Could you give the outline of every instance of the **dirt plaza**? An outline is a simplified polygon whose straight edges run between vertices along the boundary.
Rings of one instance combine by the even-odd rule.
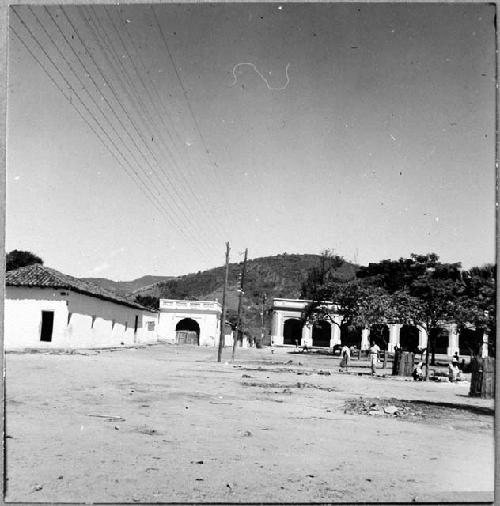
[[[493,401],[468,397],[469,383],[417,382],[389,376],[391,368],[378,370],[376,378],[369,375],[368,361],[354,359],[348,373],[340,373],[338,356],[291,353],[291,348],[238,349],[235,362],[231,362],[231,349],[224,350],[222,363],[216,361],[217,349],[161,344],[121,350],[6,354],[6,501],[27,502],[278,502],[492,501],[493,497],[494,469]]]

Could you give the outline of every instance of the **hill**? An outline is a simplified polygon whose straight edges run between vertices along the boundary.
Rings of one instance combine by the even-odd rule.
[[[115,281],[104,278],[80,278],[93,283],[107,290],[109,290],[121,295],[128,296],[133,294],[138,290],[147,289],[162,281],[167,281],[173,278],[173,276],[162,276],[146,275],[131,281]]]

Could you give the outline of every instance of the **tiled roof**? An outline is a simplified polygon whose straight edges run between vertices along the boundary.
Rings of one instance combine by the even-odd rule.
[[[143,310],[149,310],[141,305],[102,288],[90,282],[81,280],[44,266],[41,264],[33,264],[28,266],[6,272],[6,285],[8,286],[65,289],[106,300],[131,307]]]

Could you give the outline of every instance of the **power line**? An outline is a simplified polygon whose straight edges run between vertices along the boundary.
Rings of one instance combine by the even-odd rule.
[[[125,28],[123,31],[127,36],[133,47],[135,51],[139,61],[145,71],[145,75],[149,76],[148,70],[144,64],[135,44],[129,33],[126,22],[125,24]],[[149,78],[152,89],[156,95],[157,99],[157,103],[161,105],[166,117],[168,118],[169,112],[162,99],[155,85],[153,79]],[[137,72],[137,70],[133,62],[133,59],[130,60],[133,65],[135,70],[143,85],[148,92],[148,96],[150,97],[150,102],[155,103],[149,92],[149,88],[147,87],[142,79],[142,74]],[[168,128],[163,119],[163,115],[159,114],[159,113],[155,108],[155,111],[159,117],[161,122],[168,131]],[[197,202],[201,205],[203,205],[200,201],[198,195],[194,194],[191,189],[189,185],[188,186],[189,190],[191,190],[191,194],[196,198]],[[218,228],[215,228],[216,232],[220,234],[221,239],[223,237]],[[173,143],[173,140],[170,134],[169,136]],[[177,134],[175,127],[174,128],[174,132]],[[181,176],[185,176],[182,173],[181,171]],[[206,200],[205,202],[207,205],[208,203]],[[125,44],[123,48],[126,48]],[[177,135],[178,139],[180,137]],[[209,222],[212,224],[214,222]],[[189,157],[188,160],[190,162]]]
[[[71,98],[52,76],[50,72],[47,68],[29,47],[20,35],[11,27],[13,33],[46,74],[53,83],[97,137],[108,151],[131,178],[134,179],[134,175],[139,181],[139,189],[144,193],[146,197],[158,210],[164,214],[170,223],[180,234],[185,236],[189,240],[185,233],[171,217],[169,213],[155,195],[144,182],[141,177],[133,167],[129,160],[127,159],[106,130],[102,127],[100,123],[68,80],[46,51],[38,39],[28,27],[17,11],[14,9],[12,10],[31,37],[64,81],[67,87],[73,94],[81,104],[111,144],[115,150],[114,152],[99,134],[91,123],[76,106]],[[120,155],[123,161],[118,157],[117,153]],[[199,246],[194,242],[195,247]]]
[[[150,101],[153,105],[153,109],[156,113],[166,128],[169,129],[163,120],[161,115],[154,106],[155,101],[149,92],[148,88],[141,76],[141,74],[138,70],[132,58],[129,53],[125,43],[120,34],[109,13],[106,9],[106,7],[103,7],[105,10],[116,32],[127,55],[129,60],[133,67],[135,72],[146,91],[150,99]],[[162,131],[158,129],[158,136],[157,136],[167,152],[173,163],[174,168],[177,168],[176,173],[179,174],[180,178],[188,192],[192,195],[201,208],[204,206],[200,201],[198,196],[193,192],[190,186],[187,182],[184,175],[178,166],[171,151],[165,143],[160,133]],[[127,81],[130,87],[133,87],[135,91],[135,96],[139,98],[140,95],[135,86],[131,86],[131,80],[128,75],[123,65],[118,58],[124,77],[127,77]],[[205,220],[208,225],[214,229],[214,231],[220,234],[219,230],[214,226],[213,221],[209,220],[206,215],[202,211],[202,216]],[[97,36],[96,39],[104,55],[110,64],[109,60],[106,55],[98,39],[98,34],[92,29],[94,36]],[[106,43],[111,55],[113,51],[110,45],[112,46],[112,42],[108,39],[109,43]],[[121,81],[119,77],[113,67],[111,66],[112,70],[119,81]],[[134,107],[139,113],[140,110],[135,105],[134,101],[132,99],[131,101]],[[144,102],[141,99],[142,108],[146,109]],[[130,94],[128,93],[125,85],[123,85],[123,89],[127,92],[130,98]],[[146,67],[142,64],[143,68],[147,71]],[[152,117],[151,118],[151,122],[155,123]],[[148,121],[143,121],[147,125]],[[169,135],[173,143],[173,140],[169,134]],[[155,90],[158,96],[158,92]],[[84,18],[86,21],[88,20]],[[199,210],[203,211],[202,209]],[[94,13],[95,16],[95,10]]]
[[[142,137],[134,122],[118,97],[113,87],[106,78],[78,31],[67,14],[64,7],[60,6],[60,8],[71,27],[77,36],[82,46],[101,76],[104,81],[108,86],[114,97],[139,137]],[[165,185],[139,146],[132,135],[128,131],[119,117],[105,96],[103,95],[104,100],[136,148],[161,182],[166,192],[170,194],[169,188]],[[173,203],[175,206],[175,213],[180,220],[187,219],[190,226],[189,220],[185,214],[185,209],[180,205],[175,197],[173,197]],[[66,40],[83,67],[89,75],[89,77],[98,91],[99,87],[78,55],[78,54],[72,47],[65,36]],[[172,190],[182,203],[183,200],[176,187],[172,184]],[[146,143],[146,147],[150,152],[159,169],[159,162]],[[128,151],[135,157],[129,148],[126,146]]]
[[[216,162],[211,159],[210,152],[207,146],[207,144],[203,135],[198,121],[195,115],[188,97],[187,89],[184,86],[171,52],[165,36],[157,16],[154,5],[150,5],[151,10],[155,19],[162,39],[176,76],[183,93],[185,100],[199,137],[209,161],[214,167],[214,172],[216,175],[217,183],[222,190],[224,187],[223,182],[220,178],[218,171],[216,170],[218,167]]]

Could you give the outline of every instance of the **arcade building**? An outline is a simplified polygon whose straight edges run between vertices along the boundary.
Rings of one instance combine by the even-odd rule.
[[[427,347],[428,337],[427,330],[421,326],[397,324],[379,324],[373,325],[369,328],[351,330],[346,328],[341,332],[341,317],[333,312],[333,323],[327,320],[322,320],[314,324],[303,325],[301,317],[302,312],[310,300],[275,298],[272,305],[272,316],[271,337],[273,345],[284,346],[289,345],[307,347],[332,348],[336,345],[356,346],[362,350],[368,349],[371,341],[376,342],[382,350],[394,351],[396,347],[412,351],[418,348],[423,349]],[[459,333],[456,324],[445,323],[441,326],[437,335],[435,353],[452,356],[456,351],[460,354],[470,354],[472,350],[477,353],[477,343],[483,343],[482,348],[483,357],[487,355],[487,335],[483,335],[483,330],[465,329]],[[335,308],[334,304],[326,303],[330,311]]]

